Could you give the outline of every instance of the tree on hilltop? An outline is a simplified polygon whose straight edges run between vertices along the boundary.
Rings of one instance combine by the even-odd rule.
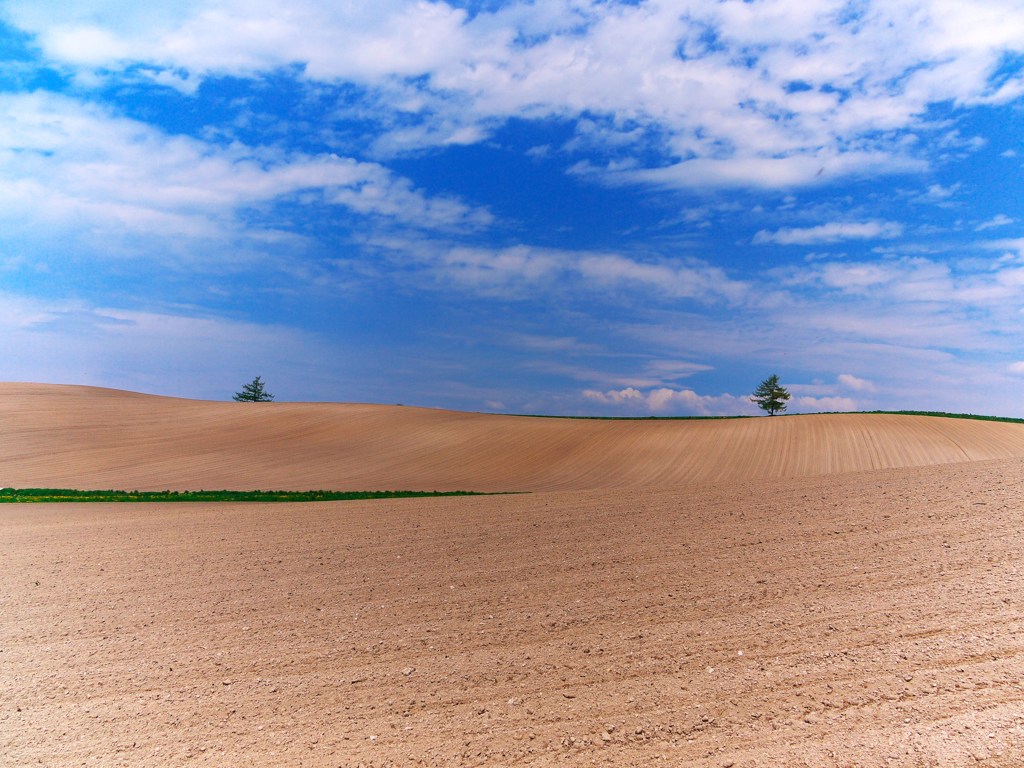
[[[787,389],[780,384],[778,375],[773,375],[762,381],[754,391],[750,399],[771,416],[778,412],[786,411],[786,403],[791,396]]]
[[[274,395],[265,391],[264,384],[259,376],[256,376],[252,382],[244,385],[241,391],[234,394],[233,400],[243,402],[269,402],[274,400]]]

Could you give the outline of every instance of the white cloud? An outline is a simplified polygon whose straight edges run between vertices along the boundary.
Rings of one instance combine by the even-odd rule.
[[[851,401],[840,393],[850,390],[861,393],[873,393],[877,391],[877,387],[873,381],[857,377],[850,374],[839,374],[833,382],[817,380],[809,384],[792,384],[787,386],[792,394],[798,396],[792,403],[799,405],[801,409],[807,409],[826,408],[826,404],[829,409],[838,410],[852,410],[853,406],[847,407]]]
[[[712,366],[684,360],[653,360],[644,368],[648,373],[656,376],[663,380],[675,380],[688,377],[695,374],[712,370]]]
[[[519,292],[537,284],[550,284],[563,273],[564,267],[558,251],[524,246],[516,246],[495,251],[485,248],[463,247],[452,248],[437,260],[437,269],[442,276],[459,284],[487,294],[503,294]]]
[[[959,182],[946,187],[936,183],[929,185],[923,198],[933,201],[944,201],[950,199],[958,192],[962,185]]]
[[[738,301],[750,290],[746,284],[729,278],[723,270],[702,262],[680,264],[663,261],[654,263],[642,262],[619,255],[596,254],[579,256],[575,261],[574,269],[587,281],[600,285],[635,285],[673,297],[702,299],[721,298]]]
[[[872,381],[854,376],[850,374],[840,374],[837,378],[838,382],[843,386],[849,389],[860,392],[872,392],[876,391],[876,386]]]
[[[321,200],[359,214],[415,227],[438,229],[475,229],[489,224],[493,218],[486,210],[471,207],[453,198],[429,197],[381,165],[332,155],[309,155],[234,145],[219,147],[186,137],[167,135],[147,125],[68,98],[42,93],[0,95],[0,219],[8,220],[8,231],[34,226],[50,230],[64,226],[98,235],[134,233],[178,239],[241,236],[242,226],[237,217],[244,208],[311,191]],[[266,234],[250,228],[244,233],[246,238],[259,238]]]
[[[665,259],[644,261],[618,254],[540,248],[523,245],[508,248],[454,247],[439,255],[428,250],[421,258],[435,264],[440,278],[489,293],[510,294],[550,287],[560,287],[564,281],[574,281],[592,290],[614,291],[636,289],[667,298],[691,299],[703,302],[741,302],[754,295],[748,283],[731,278],[724,270],[699,260],[678,261]],[[405,246],[398,240],[391,247],[409,252],[414,251],[416,246]]]
[[[832,222],[808,228],[785,228],[772,232],[761,230],[752,238],[755,244],[775,243],[785,245],[809,245],[838,242],[846,240],[883,238],[889,239],[901,236],[904,226],[895,222],[869,221],[867,222]]]
[[[941,208],[950,208],[956,205],[955,198],[959,196],[963,185],[959,182],[946,186],[936,183],[930,184],[924,193],[918,194],[910,198],[912,202],[929,205],[934,205]]]
[[[815,381],[811,384],[794,384],[787,388],[795,395],[790,404],[790,411],[804,413],[826,411],[856,411],[862,408],[861,403],[842,392],[852,390],[861,394],[868,394],[878,391],[878,387],[873,382],[848,374],[839,374],[834,382]]]
[[[1024,375],[1024,361],[1019,361],[1011,364],[1009,367],[1010,372],[1017,374]]]
[[[983,231],[988,229],[1006,226],[1014,223],[1015,220],[1001,213],[988,220],[976,226],[974,231]]]
[[[980,263],[969,261],[942,261],[921,257],[893,259],[874,262],[815,262],[801,269],[789,279],[793,287],[816,286],[834,289],[846,294],[872,300],[877,304],[871,316],[890,315],[889,306],[893,306],[893,316],[909,318],[905,321],[891,320],[893,334],[906,331],[915,327],[911,305],[927,305],[934,315],[923,321],[925,327],[930,326],[933,333],[953,327],[953,313],[968,310],[1002,314],[1012,311],[1024,297],[1024,267],[1017,256],[1010,255],[996,261]],[[982,244],[985,248],[1015,249],[1024,247],[1024,242],[1009,240]],[[862,312],[857,324],[872,324],[872,320]]]
[[[1024,257],[1024,238],[1011,238],[992,241],[983,244],[983,247],[992,250],[1000,250],[1018,254]]]
[[[752,414],[756,409],[748,398],[726,394],[715,396],[701,395],[689,389],[679,390],[663,387],[642,391],[632,386],[617,390],[600,391],[589,389],[582,391],[583,397],[590,402],[606,406],[624,407],[628,410],[664,414],[671,412],[707,416],[714,416]]]
[[[817,262],[802,272],[803,278],[818,282],[824,287],[837,289],[849,294],[872,295],[878,298],[887,297],[916,302],[927,301],[951,301],[956,296],[958,285],[948,264],[921,258],[906,258],[874,262]]]
[[[606,175],[609,182],[647,183],[665,187],[700,188],[727,188],[784,189],[834,181],[837,177],[862,176],[900,172],[921,172],[928,168],[927,162],[906,156],[880,152],[847,152],[836,154],[810,151],[781,157],[752,154],[739,156],[735,154],[719,157],[698,157],[663,167],[648,169],[618,168],[613,164],[605,168],[581,166],[578,171],[596,175]]]
[[[92,67],[115,67],[138,61],[201,74],[249,74],[268,71],[297,62],[305,63],[310,78],[365,80],[387,75],[420,75],[458,57],[469,45],[463,26],[466,13],[442,3],[381,1],[373,3],[326,4],[312,1],[222,0],[140,4],[105,0],[86,0],[76,3],[11,1],[6,13],[20,26],[36,33],[46,54],[69,64]]]
[[[593,390],[583,390],[583,397],[605,404],[638,403],[646,403],[646,396],[641,391],[633,387],[628,387],[620,390],[611,390],[604,392]]]
[[[649,169],[609,164],[602,172],[627,180],[687,187],[702,185],[772,187],[812,184],[835,177],[924,169],[931,160],[904,141],[906,134],[931,130],[922,118],[931,103],[1001,104],[1024,94],[1022,77],[994,78],[1005,56],[1024,51],[1024,8],[1011,0],[979,0],[968,5],[940,0],[847,5],[828,0],[793,3],[601,3],[582,0],[553,3],[512,2],[473,14],[443,2],[388,0],[372,3],[325,4],[316,0],[217,0],[142,4],[111,0],[53,1],[9,0],[5,14],[18,26],[33,33],[49,58],[78,67],[112,70],[138,62],[171,72],[170,83],[187,89],[206,74],[249,75],[298,64],[307,79],[326,83],[353,82],[368,86],[388,109],[408,119],[378,146],[395,151],[436,143],[479,141],[504,118],[589,117],[587,141],[617,156],[653,146],[664,156]]]

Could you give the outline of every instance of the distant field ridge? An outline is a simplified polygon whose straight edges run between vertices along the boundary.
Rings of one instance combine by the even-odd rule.
[[[126,488],[144,490],[194,490],[203,488],[372,490],[394,488],[478,491],[523,491],[674,487],[688,484],[816,475],[1024,456],[1024,423],[895,414],[820,414],[803,417],[706,420],[597,420],[491,415],[383,405],[331,403],[246,403],[199,401],[69,385],[0,383],[0,486],[28,488]]]

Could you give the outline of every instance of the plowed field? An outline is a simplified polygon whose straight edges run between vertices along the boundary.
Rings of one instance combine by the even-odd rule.
[[[385,765],[1014,766],[1024,764],[1024,432],[1020,425],[890,416],[816,416],[705,422],[602,422],[486,416],[383,406],[207,403],[76,388],[2,384],[0,395],[0,485],[96,488],[447,488],[532,491],[523,495],[299,504],[7,505],[0,508],[0,765],[381,766]]]
[[[193,401],[82,387],[0,384],[0,484],[15,487],[60,487],[156,490],[212,489],[453,490],[494,491],[588,490],[603,488],[668,488],[691,484],[802,476],[1024,456],[1024,424],[884,415],[827,415],[706,421],[580,420],[487,415],[395,406],[309,403],[236,403]]]

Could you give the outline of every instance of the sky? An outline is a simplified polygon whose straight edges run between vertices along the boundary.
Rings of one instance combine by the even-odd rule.
[[[632,416],[757,414],[748,394],[772,373],[791,391],[790,413],[910,408],[1024,417],[1024,3],[1019,0],[679,0],[675,1],[541,0],[536,2],[391,0],[0,0],[0,380],[91,385],[223,401],[258,374],[278,400],[392,403],[491,412]]]

